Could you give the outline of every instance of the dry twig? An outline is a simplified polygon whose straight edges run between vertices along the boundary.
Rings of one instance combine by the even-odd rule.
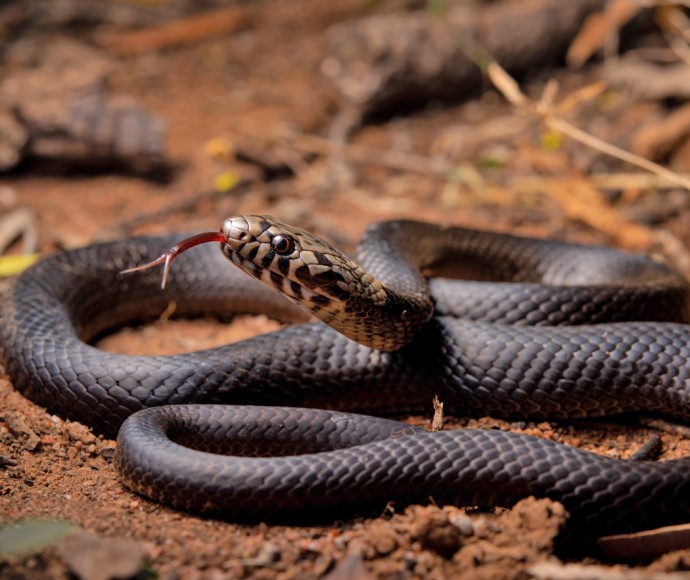
[[[246,8],[240,7],[231,7],[223,9],[204,13],[154,27],[135,31],[103,34],[98,40],[100,45],[118,54],[127,55],[161,50],[169,47],[198,42],[214,36],[231,33],[246,25],[249,20],[249,14]]]
[[[0,253],[4,253],[11,244],[18,238],[22,237],[22,254],[26,255],[31,254],[36,252],[38,247],[38,238],[35,220],[32,211],[26,208],[18,208],[3,216],[0,220]]]
[[[430,431],[440,431],[443,429],[444,413],[444,405],[440,400],[437,395],[435,395],[432,402],[433,403],[434,413],[430,429]]]
[[[548,128],[563,134],[607,155],[614,157],[662,177],[690,191],[690,180],[653,162],[615,146],[589,134],[570,123],[561,117],[563,112],[559,106],[553,104],[552,100],[556,85],[555,81],[547,84],[542,99],[537,103],[533,102],[522,92],[514,79],[502,68],[494,62],[488,66],[488,74],[490,79],[507,100],[516,106],[542,119]],[[568,99],[567,103],[570,107],[573,99]],[[599,87],[603,90],[603,85],[595,85]]]

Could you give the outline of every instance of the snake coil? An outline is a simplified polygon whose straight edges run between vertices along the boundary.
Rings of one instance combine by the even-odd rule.
[[[125,483],[135,491],[181,509],[262,518],[351,511],[351,506],[434,499],[468,504],[509,505],[530,494],[560,500],[570,513],[571,529],[615,533],[686,521],[690,518],[690,459],[655,463],[618,461],[524,435],[494,431],[425,432],[401,423],[342,412],[363,411],[381,414],[425,410],[437,394],[450,412],[465,415],[488,414],[511,418],[567,418],[637,412],[660,413],[685,422],[690,419],[690,326],[685,325],[688,308],[686,282],[668,267],[643,257],[606,249],[402,221],[377,223],[364,234],[354,262],[311,235],[264,216],[245,216],[224,221],[221,250],[206,245],[179,256],[163,291],[157,272],[122,275],[122,270],[154,259],[175,243],[176,237],[140,238],[91,246],[46,257],[19,277],[3,307],[2,344],[6,366],[16,388],[37,403],[112,437],[120,430],[115,465]],[[100,351],[88,343],[111,327],[158,316],[174,300],[179,315],[261,312],[298,325],[221,348],[174,356],[128,356]],[[319,322],[308,322],[305,313],[272,290],[278,289],[342,331],[375,347],[362,345]],[[223,255],[270,288],[225,265]]]

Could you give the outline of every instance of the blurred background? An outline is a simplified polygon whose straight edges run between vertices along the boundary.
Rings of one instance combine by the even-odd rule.
[[[609,245],[658,254],[690,276],[690,22],[685,2],[622,0],[252,0],[0,0],[0,251],[0,275],[13,275],[43,253],[134,235],[213,230],[234,213],[266,213],[311,230],[350,252],[369,222],[399,217]],[[109,535],[133,535],[154,569],[164,577],[319,576],[339,569],[347,554],[359,554],[348,577],[441,577],[467,570],[491,577],[520,577],[532,556],[518,560],[508,552],[549,555],[556,528],[552,510],[533,506],[502,547],[462,552],[456,533],[450,550],[435,541],[434,530],[448,528],[449,512],[416,508],[397,518],[335,528],[242,528],[178,515],[123,493],[106,461],[113,444],[63,425],[14,393],[5,380],[0,387],[0,403],[19,415],[46,451],[25,467],[27,476],[7,482],[7,504],[0,493],[0,519],[61,514],[82,526]],[[251,318],[225,328],[214,321],[185,321],[172,333],[169,320],[110,336],[101,346],[120,352],[177,352],[205,347],[276,328],[272,321]],[[646,434],[604,425],[579,427],[466,421],[461,425],[514,428],[623,458]],[[38,561],[43,574],[66,570],[59,558]],[[544,533],[536,543],[529,539],[530,524]],[[23,574],[32,569],[23,560],[14,571]],[[676,439],[677,453],[690,451]]]
[[[690,110],[686,102],[690,84],[687,13],[674,3],[625,0],[530,1],[370,0],[221,2],[170,0],[4,0],[0,5],[0,200],[5,215],[21,210],[6,227],[9,239],[24,232],[27,252],[43,252],[126,235],[215,228],[226,215],[265,212],[312,229],[351,249],[367,222],[401,216],[585,240],[665,253],[679,267],[688,273],[687,173],[690,162]],[[614,146],[675,172],[676,182],[609,153]],[[520,85],[519,103],[506,85],[487,74],[493,61]]]

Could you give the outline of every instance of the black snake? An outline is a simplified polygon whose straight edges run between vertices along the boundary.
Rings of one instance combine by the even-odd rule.
[[[516,418],[570,418],[642,411],[660,413],[685,422],[690,420],[690,326],[684,325],[688,309],[686,284],[680,275],[654,260],[613,250],[402,221],[377,223],[366,231],[357,253],[359,267],[319,239],[264,216],[247,216],[225,221],[221,232],[195,239],[221,241],[222,252],[238,266],[283,292],[350,336],[377,347],[361,345],[320,322],[305,322],[305,315],[278,294],[227,265],[217,248],[206,244],[180,256],[164,290],[159,290],[160,274],[151,271],[122,275],[122,270],[153,260],[178,240],[174,237],[140,238],[91,246],[46,257],[19,277],[4,304],[1,339],[7,370],[19,391],[50,410],[113,437],[120,429],[115,465],[129,488],[181,509],[257,518],[351,513],[352,506],[428,500],[506,506],[532,494],[561,501],[570,513],[570,528],[600,535],[687,521],[690,517],[690,461],[621,462],[525,435],[496,431],[429,432],[392,421],[349,414],[341,410],[385,413],[427,410],[436,394],[451,412],[464,415],[488,414]],[[225,347],[182,355],[159,357],[129,356],[102,352],[87,343],[114,325],[158,316],[172,301],[178,314],[258,312],[300,324]],[[448,280],[449,275],[469,277],[469,281]],[[218,454],[258,455],[263,457],[231,457]],[[287,405],[333,410],[317,411]]]

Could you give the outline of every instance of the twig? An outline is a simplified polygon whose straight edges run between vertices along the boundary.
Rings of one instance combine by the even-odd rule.
[[[566,121],[559,116],[560,110],[550,102],[554,84],[548,83],[541,102],[536,103],[528,98],[520,89],[516,81],[502,68],[495,61],[488,66],[488,76],[496,87],[505,97],[512,104],[541,118],[549,129],[560,132],[590,147],[608,155],[637,166],[690,190],[690,180],[659,165],[608,143],[585,132]]]
[[[670,48],[677,57],[685,63],[690,65],[690,49],[687,44],[690,42],[690,34],[688,33],[689,21],[686,15],[677,6],[665,6],[657,18],[665,38]]]
[[[38,247],[38,240],[35,221],[33,213],[28,208],[18,208],[3,216],[0,220],[0,253],[4,253],[7,249],[15,240],[21,236],[22,240],[22,254],[31,254],[36,252]]]
[[[447,177],[457,166],[441,158],[431,158],[426,156],[389,150],[379,150],[353,144],[349,144],[313,135],[290,130],[284,135],[294,146],[305,152],[323,155],[339,155],[351,162],[379,165],[391,169],[428,175]]]
[[[224,9],[213,11],[182,19],[155,27],[135,31],[103,34],[97,39],[100,45],[118,54],[126,55],[160,50],[168,47],[197,42],[213,36],[230,33],[245,25],[249,20],[249,14],[246,8],[231,7]]]
[[[432,403],[434,410],[434,414],[431,425],[430,431],[441,431],[443,428],[444,414],[443,410],[444,406],[443,404],[439,399],[437,395],[434,395]]]
[[[605,536],[598,539],[597,543],[607,557],[614,560],[633,563],[644,561],[650,561],[670,552],[687,549],[690,545],[690,524],[681,524],[631,533]],[[682,578],[683,574],[673,577]],[[668,578],[665,573],[661,578]],[[643,578],[651,577],[645,574]],[[597,578],[602,577],[596,574]]]
[[[548,127],[567,135],[576,140],[590,147],[608,155],[637,166],[676,184],[690,191],[690,180],[653,162],[605,142],[585,132],[562,119],[550,115],[545,120]]]
[[[656,190],[673,188],[678,187],[676,183],[655,174],[635,172],[619,172],[617,173],[596,173],[588,174],[588,180],[596,187],[600,189],[616,190],[631,189],[637,189],[641,190],[652,189]],[[511,189],[524,190],[529,190],[538,189],[543,186],[545,178],[540,176],[520,176],[509,179],[508,184]],[[690,174],[679,174],[685,179],[690,180]]]

